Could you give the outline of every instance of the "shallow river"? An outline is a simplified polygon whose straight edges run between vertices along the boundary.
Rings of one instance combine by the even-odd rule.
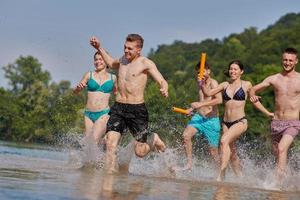
[[[286,183],[292,186],[280,190],[272,187],[272,181],[268,179],[268,173],[264,173],[260,171],[251,172],[252,175],[246,175],[240,180],[234,181],[229,172],[226,182],[222,183],[215,182],[213,173],[209,166],[205,167],[206,164],[195,166],[193,171],[184,172],[176,174],[168,172],[168,167],[175,159],[171,151],[168,152],[164,155],[154,156],[150,156],[146,159],[142,159],[132,158],[129,167],[129,173],[107,174],[101,167],[101,163],[98,163],[96,167],[91,165],[83,166],[87,158],[103,156],[102,154],[95,152],[85,150],[63,149],[59,150],[47,146],[17,145],[12,143],[0,142],[0,200],[11,199],[85,199],[167,199],[173,200],[180,199],[213,199],[217,200],[226,199],[300,199],[299,178],[299,171]],[[128,155],[128,151],[124,148],[124,155],[120,157],[121,163]]]

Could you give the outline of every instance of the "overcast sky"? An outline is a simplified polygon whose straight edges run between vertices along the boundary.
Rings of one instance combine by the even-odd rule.
[[[73,85],[77,83],[85,72],[93,69],[93,55],[94,51],[89,44],[89,39],[93,34],[100,38],[102,45],[114,57],[122,56],[124,39],[130,33],[140,33],[145,39],[143,54],[147,55],[151,48],[156,49],[159,44],[170,44],[175,40],[181,40],[185,42],[199,42],[208,38],[217,38],[221,39],[232,33],[241,33],[245,28],[257,27],[259,31],[274,23],[282,16],[291,12],[300,13],[300,0],[210,0],[206,1],[200,0],[131,0],[109,0],[105,1],[101,0],[0,0],[0,67],[4,66],[15,61],[21,55],[25,56],[32,55],[42,63],[43,69],[48,70],[51,74],[53,81],[70,80]],[[0,86],[7,87],[7,81],[3,77],[3,71],[1,67],[0,74]]]

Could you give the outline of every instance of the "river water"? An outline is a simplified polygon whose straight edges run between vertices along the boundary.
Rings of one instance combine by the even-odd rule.
[[[254,170],[252,164],[244,161],[248,171],[243,178],[237,179],[229,172],[224,183],[219,183],[214,181],[215,174],[210,164],[205,161],[196,161],[192,171],[172,173],[167,169],[172,165],[177,164],[183,159],[178,157],[175,150],[169,150],[163,154],[153,154],[144,159],[139,159],[135,157],[131,157],[131,147],[123,147],[119,152],[119,156],[121,168],[120,173],[114,174],[107,174],[102,168],[103,152],[89,147],[81,149],[60,149],[47,146],[25,145],[4,142],[0,142],[0,200],[11,199],[88,199],[130,199],[168,199],[172,200],[181,199],[212,199],[216,200],[227,199],[286,199],[293,200],[300,199],[300,178],[299,171],[294,171],[285,183],[286,187],[280,188],[276,188],[273,184],[272,174],[273,170],[267,170],[268,166]],[[130,160],[129,168],[125,170],[126,165]],[[91,160],[95,160],[94,164],[87,164]],[[129,170],[129,173],[124,171]]]

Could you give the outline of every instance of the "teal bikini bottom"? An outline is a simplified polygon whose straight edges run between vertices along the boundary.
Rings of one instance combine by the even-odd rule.
[[[91,119],[94,124],[96,120],[97,122],[97,118],[98,119],[102,116],[109,113],[110,109],[109,108],[99,111],[95,111],[97,112],[85,110],[84,115],[90,119],[90,121]]]

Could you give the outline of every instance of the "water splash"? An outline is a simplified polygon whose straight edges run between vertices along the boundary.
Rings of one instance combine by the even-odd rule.
[[[68,163],[68,167],[73,169],[90,168],[102,168],[104,167],[105,159],[105,153],[104,151],[105,147],[103,144],[99,145],[96,144],[91,133],[86,136],[82,135],[84,134],[72,133],[67,133],[69,134],[60,135],[60,137],[57,137],[56,141],[56,145],[63,149],[62,151],[67,152],[69,156]]]
[[[135,156],[133,150],[134,146],[133,141],[131,136],[125,136],[120,143],[117,153],[119,164],[121,171],[127,171],[131,174],[136,175],[166,178],[173,178],[183,180],[201,182],[206,181],[215,182],[217,171],[207,152],[207,145],[202,138],[196,140],[194,144],[193,161],[193,166],[191,170],[174,172],[170,169],[175,166],[183,166],[187,162],[182,143],[176,141],[175,146],[169,148],[163,153],[152,152],[144,158],[139,158]],[[275,164],[275,160],[270,150],[266,148],[264,144],[256,141],[249,143],[242,140],[237,143],[238,149],[238,153],[243,172],[243,176],[239,178],[235,176],[230,166],[228,168],[226,174],[225,182],[231,184],[242,185],[246,187],[270,190],[296,191],[300,191],[300,187],[298,183],[300,182],[300,152],[296,148],[292,148],[289,155],[289,165],[286,178],[279,187],[274,176]],[[75,168],[82,168],[88,166],[100,169],[104,168],[105,158],[105,153],[102,147],[97,146],[91,137],[81,137],[76,136],[63,142],[70,141],[80,144],[76,148],[70,147],[69,165]]]
[[[276,183],[276,179],[274,175],[275,171],[275,164],[274,157],[271,153],[267,153],[263,156],[258,156],[254,158],[251,152],[256,150],[260,146],[254,146],[246,143],[244,144],[238,144],[239,154],[243,173],[243,177],[236,177],[230,166],[227,169],[225,182],[232,184],[242,185],[246,187],[270,190],[295,191],[300,191],[299,181],[300,181],[299,165],[294,165],[298,167],[288,166],[287,175],[283,183],[279,185]],[[210,181],[215,182],[216,178],[216,171],[213,163],[207,155],[205,155],[205,145],[202,145],[200,152],[203,152],[193,158],[193,166],[191,170],[173,172],[169,169],[173,166],[183,166],[186,162],[186,157],[184,154],[179,152],[183,150],[181,146],[167,149],[165,153],[161,154],[153,153],[142,159],[134,157],[133,158],[130,164],[129,172],[136,175],[141,175],[159,177],[173,178],[192,181]],[[294,151],[289,158],[289,163],[299,162],[300,153]]]

